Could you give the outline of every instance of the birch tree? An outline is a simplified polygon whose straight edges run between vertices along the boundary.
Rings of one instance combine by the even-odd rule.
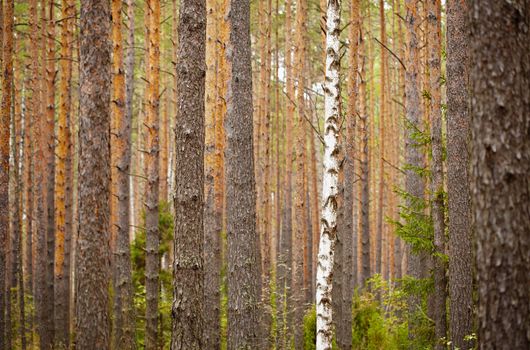
[[[339,160],[339,146],[338,139],[340,120],[340,84],[339,80],[340,62],[340,43],[339,39],[340,29],[340,0],[328,0],[326,22],[326,67],[324,92],[325,96],[324,153],[323,164],[324,168],[322,194],[322,219],[317,271],[316,301],[317,315],[317,335],[316,346],[317,350],[327,350],[332,348],[332,339],[333,335],[332,324],[332,307],[331,303],[334,255],[334,251],[337,229],[337,207]]]

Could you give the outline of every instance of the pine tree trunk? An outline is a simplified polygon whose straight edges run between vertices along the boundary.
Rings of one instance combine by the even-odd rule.
[[[111,23],[110,2],[97,0],[88,0],[81,3],[80,22],[80,92],[79,167],[79,227],[76,251],[76,349],[110,349],[110,324],[109,285],[111,277],[110,264],[110,183],[110,114],[111,80],[111,43],[110,39]]]
[[[424,165],[422,149],[413,135],[423,128],[421,128],[421,117],[422,113],[420,97],[419,76],[419,50],[418,33],[419,19],[417,15],[418,7],[418,0],[406,0],[406,16],[407,40],[405,88],[406,130],[405,157],[405,161],[408,168],[406,170],[405,189],[407,193],[413,199],[408,199],[406,205],[413,208],[415,202],[424,198],[424,179],[417,173],[417,169],[422,169]],[[425,264],[427,260],[425,252],[412,253],[410,247],[407,247],[408,251],[408,264],[407,273],[414,278],[422,278]],[[417,335],[415,319],[413,316],[421,306],[421,299],[417,296],[412,296],[409,301],[409,313],[411,317],[409,321],[409,339],[415,339]],[[416,213],[417,216],[423,213]]]
[[[361,212],[360,223],[360,237],[361,245],[359,250],[361,251],[359,274],[359,282],[360,286],[364,285],[366,281],[370,276],[370,176],[370,156],[369,152],[370,144],[370,137],[374,137],[369,132],[369,115],[368,106],[366,102],[366,62],[365,43],[361,31],[359,41],[359,69],[360,73],[359,92],[359,142],[361,184],[360,201],[360,208]]]
[[[293,127],[294,107],[291,102],[294,97],[294,86],[292,70],[293,59],[292,50],[292,0],[285,0],[285,59],[286,93],[285,132],[285,152],[284,199],[284,203],[282,219],[282,229],[279,246],[278,261],[278,280],[277,285],[279,298],[278,319],[278,328],[280,331],[281,349],[286,348],[290,332],[291,289],[292,243],[292,166],[293,153],[292,155],[293,141],[292,133]],[[286,307],[287,312],[283,312]]]
[[[13,212],[12,219],[13,241],[14,254],[13,255],[13,264],[14,282],[13,287],[16,288],[17,294],[13,299],[17,301],[18,309],[18,323],[16,324],[18,332],[17,337],[20,336],[20,346],[22,350],[26,350],[25,315],[25,311],[24,288],[22,247],[23,237],[22,225],[23,181],[24,165],[20,158],[24,146],[22,126],[23,113],[22,112],[22,90],[23,80],[22,75],[24,63],[24,58],[16,59],[13,92],[14,115],[13,116],[13,160],[14,168],[12,173],[14,182],[13,197]],[[13,335],[17,334],[13,329]],[[14,48],[15,53],[17,48]]]
[[[159,95],[160,73],[160,0],[151,0],[146,3],[147,22],[148,29],[146,34],[148,51],[148,59],[146,67],[147,72],[146,111],[146,117],[144,122],[146,137],[145,171],[147,179],[144,198],[146,238],[146,264],[145,268],[146,308],[145,312],[146,326],[146,333],[145,346],[146,350],[154,350],[159,347],[158,322],[158,305],[160,285],[159,280],[160,264],[159,247],[160,243],[159,222],[159,120]]]
[[[429,0],[426,5],[428,9],[428,40],[430,41],[429,54],[430,94],[431,145],[432,149],[431,172],[431,201],[432,205],[431,212],[434,228],[434,248],[435,252],[434,263],[434,290],[433,301],[434,305],[436,349],[442,350],[447,346],[443,343],[447,340],[447,317],[446,310],[447,288],[445,253],[445,221],[444,198],[443,163],[441,92],[441,7],[439,0]]]
[[[227,43],[227,59],[230,78],[227,93],[227,112],[225,124],[226,136],[225,166],[226,190],[227,233],[228,245],[228,349],[260,349],[262,333],[259,328],[261,311],[259,306],[261,299],[260,288],[261,284],[259,238],[257,234],[255,218],[256,212],[253,149],[252,98],[251,46],[250,35],[250,2],[246,0],[231,0],[228,7],[229,39]]]
[[[530,278],[530,242],[529,238],[530,220],[530,89],[530,3],[525,0],[507,2],[485,1],[471,1],[471,60],[473,64],[470,68],[472,121],[471,188],[477,242],[476,257],[478,288],[478,349],[526,349],[530,347],[528,327],[530,323],[530,290],[527,285]]]
[[[449,240],[448,245],[449,265],[450,332],[453,349],[467,350],[473,348],[473,341],[468,341],[464,338],[473,333],[473,270],[471,213],[469,173],[468,169],[469,161],[470,116],[468,109],[468,91],[469,69],[468,46],[469,41],[468,12],[468,1],[448,1],[447,6],[447,138],[447,185],[448,207],[448,224]]]
[[[130,350],[136,347],[134,339],[135,327],[133,309],[133,297],[132,272],[129,237],[130,205],[129,189],[130,185],[131,143],[131,124],[132,112],[127,114],[126,91],[126,69],[124,69],[124,57],[121,13],[123,5],[122,0],[113,0],[111,4],[112,22],[112,36],[113,50],[111,112],[112,117],[111,130],[111,174],[112,186],[111,209],[111,228],[115,241],[113,256],[114,270],[113,274],[114,286],[114,299],[113,303],[114,321],[113,348],[118,349]]]
[[[387,83],[387,51],[383,46],[381,51],[380,93],[379,124],[379,174],[378,197],[379,205],[377,213],[377,228],[376,241],[375,272],[381,274],[383,269],[382,261],[384,263],[382,258],[384,253],[384,231],[383,219],[385,210],[385,170],[384,166],[385,152],[385,128],[388,128],[387,121],[387,105],[386,101]],[[384,0],[379,0],[379,6],[380,28],[381,42],[382,46],[386,45],[386,31],[384,7]]]
[[[203,335],[204,329],[204,308],[204,282],[203,237],[204,233],[203,218],[204,196],[204,152],[205,112],[204,107],[205,95],[206,7],[206,0],[183,0],[180,8],[178,65],[177,63],[178,87],[178,102],[179,108],[176,125],[176,164],[175,211],[174,278],[173,327],[171,349],[202,349],[204,345]]]
[[[270,306],[271,248],[272,227],[270,195],[271,191],[270,180],[271,176],[270,155],[270,88],[271,66],[271,29],[272,21],[271,17],[272,5],[272,0],[259,2],[263,4],[263,10],[261,15],[262,25],[261,36],[263,39],[261,50],[260,83],[260,101],[259,105],[260,115],[259,114],[261,153],[258,157],[259,173],[262,174],[261,179],[261,201],[260,205],[262,209],[260,217],[261,219],[259,225],[261,233],[260,237],[262,249],[261,251],[262,261],[262,300],[264,314],[262,318],[264,342],[270,348],[269,339],[272,319]]]
[[[71,229],[67,233],[66,220],[67,172],[66,168],[71,148],[70,142],[71,134],[69,122],[70,118],[71,96],[70,89],[72,53],[70,45],[73,36],[71,31],[75,13],[75,4],[68,0],[64,0],[61,5],[61,14],[62,18],[60,23],[61,29],[60,41],[59,88],[59,97],[57,131],[57,137],[58,141],[57,150],[55,186],[55,223],[56,227],[55,234],[54,299],[54,313],[55,345],[60,349],[69,347],[69,321],[68,317],[69,303],[69,273],[64,269],[69,267],[66,244],[70,239]]]
[[[350,26],[348,36],[350,45],[348,53],[349,65],[347,74],[348,78],[347,92],[348,96],[347,113],[345,124],[344,157],[344,210],[343,227],[338,229],[343,233],[341,238],[343,246],[342,257],[342,289],[339,294],[342,313],[341,319],[336,318],[339,329],[337,341],[341,349],[352,349],[352,301],[356,277],[356,261],[354,261],[354,242],[357,238],[356,222],[354,221],[355,181],[355,158],[357,154],[357,148],[355,135],[357,117],[358,89],[357,79],[358,75],[358,49],[360,29],[360,5],[359,0],[352,0],[350,6]]]
[[[318,259],[316,298],[317,317],[316,336],[316,350],[327,350],[332,348],[332,339],[333,335],[332,326],[331,294],[332,290],[334,251],[337,229],[337,195],[339,166],[338,151],[339,147],[338,139],[340,120],[340,85],[339,81],[340,61],[340,43],[339,39],[340,29],[340,0],[328,0],[326,30],[326,83],[324,87],[325,97],[325,113],[324,136],[325,147],[324,156],[324,166],[322,196],[322,220]]]
[[[10,139],[10,134],[13,76],[13,51],[14,9],[14,1],[6,0],[4,13],[4,4],[1,4],[3,9],[3,29],[2,33],[3,38],[2,42],[3,46],[2,55],[2,98],[0,120],[0,247],[0,330],[0,350],[9,349],[9,343],[8,338],[10,337],[11,325],[6,318],[6,308],[9,304],[5,299],[10,297],[10,293],[8,289],[9,283],[6,278],[6,271],[7,263],[6,259],[10,228],[9,221],[9,197],[10,151],[9,147]]]
[[[294,78],[297,83],[296,96],[296,105],[297,109],[295,135],[295,156],[294,160],[295,176],[293,223],[293,246],[298,247],[293,252],[292,278],[293,280],[293,313],[294,341],[295,349],[302,349],[304,345],[303,332],[304,302],[305,298],[304,283],[304,254],[307,248],[303,241],[307,233],[307,225],[306,194],[304,190],[305,171],[304,170],[306,141],[305,132],[305,100],[304,96],[305,92],[305,62],[307,34],[307,4],[306,0],[297,0],[295,39],[296,40],[294,56]]]
[[[44,134],[47,141],[47,148],[45,156],[47,181],[46,192],[47,221],[46,238],[45,297],[43,304],[43,316],[42,321],[45,330],[41,339],[41,347],[44,349],[50,349],[54,348],[54,286],[55,244],[55,81],[56,77],[55,56],[55,19],[54,4],[52,0],[44,2],[46,15],[42,18],[46,21],[45,27],[45,60],[43,60],[45,71],[45,104],[46,126],[44,129]]]

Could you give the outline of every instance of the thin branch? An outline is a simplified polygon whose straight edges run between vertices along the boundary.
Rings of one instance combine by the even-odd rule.
[[[325,144],[324,140],[318,131],[313,124],[307,117],[304,112],[302,115],[303,117],[309,124],[323,145]],[[298,108],[297,104],[290,98],[286,92],[282,90],[282,92],[288,99],[293,106],[295,106],[295,108]]]
[[[406,71],[406,67],[401,59],[391,50],[384,44],[381,42],[375,37],[373,37],[373,39],[386,49],[389,53],[397,59],[405,71]]]

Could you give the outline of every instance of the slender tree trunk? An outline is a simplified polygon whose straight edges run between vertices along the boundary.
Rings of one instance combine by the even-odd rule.
[[[280,248],[278,262],[278,284],[279,306],[278,327],[281,333],[280,337],[282,341],[281,348],[286,348],[290,332],[289,330],[291,326],[289,321],[290,317],[291,302],[290,298],[291,290],[292,242],[292,161],[293,138],[292,133],[293,128],[294,106],[291,102],[294,97],[294,86],[292,70],[293,57],[292,52],[292,0],[285,0],[285,59],[286,91],[287,97],[285,119],[285,148],[284,203],[282,221],[282,231],[280,239]],[[287,312],[283,312],[286,307]]]
[[[28,210],[31,208],[30,214],[35,227],[30,227],[27,238],[28,242],[28,271],[32,273],[28,278],[28,291],[34,298],[35,313],[30,316],[30,334],[33,334],[33,324],[38,326],[36,330],[40,333],[40,300],[42,288],[41,260],[42,254],[42,247],[44,216],[43,185],[44,187],[43,168],[44,145],[42,133],[44,118],[39,118],[40,114],[41,86],[39,78],[40,74],[40,58],[39,53],[40,43],[38,30],[39,24],[37,9],[37,0],[31,0],[29,3],[29,40],[35,44],[30,46],[28,63],[29,61],[29,65],[28,69],[30,77],[30,81],[28,85],[31,93],[28,97],[27,102],[27,114],[33,123],[31,132],[34,143],[33,165],[32,188],[28,188],[27,191],[32,193],[31,206],[28,205]]]
[[[370,142],[370,137],[374,137],[369,132],[369,113],[366,101],[366,56],[364,48],[365,44],[362,34],[360,32],[359,45],[359,70],[360,74],[359,91],[359,125],[360,131],[359,139],[361,186],[361,195],[360,205],[361,209],[360,226],[361,255],[360,259],[359,280],[361,287],[365,282],[370,276],[370,188],[370,158],[369,154]]]
[[[385,152],[385,129],[390,125],[386,125],[387,111],[386,95],[387,85],[387,52],[385,48],[381,48],[381,60],[380,83],[379,134],[379,187],[378,185],[379,206],[377,214],[377,227],[376,246],[375,273],[382,273],[382,266],[384,250],[384,246],[383,242],[384,238],[384,232],[383,218],[385,210],[385,170],[384,166]],[[381,40],[382,45],[386,45],[386,29],[384,7],[384,0],[380,0],[379,3],[380,28]]]
[[[12,97],[13,75],[13,46],[14,14],[14,1],[6,0],[4,10],[4,5],[2,2],[3,12],[3,29],[2,33],[3,38],[2,65],[2,98],[0,120],[0,247],[0,330],[0,350],[9,349],[9,344],[8,340],[11,330],[11,324],[7,322],[5,317],[7,310],[6,298],[10,298],[10,293],[7,288],[9,287],[6,277],[6,259],[9,236],[9,197],[10,151],[9,147]]]
[[[123,6],[122,0],[111,1],[113,57],[112,67],[111,126],[111,174],[112,186],[111,209],[111,229],[115,240],[114,253],[114,270],[113,274],[114,284],[114,324],[113,347],[117,349],[131,350],[136,347],[134,339],[135,326],[134,322],[133,305],[132,268],[131,264],[129,230],[130,212],[130,202],[129,189],[130,185],[131,143],[131,127],[132,111],[128,114],[127,109],[129,108],[126,94],[126,79],[133,78],[126,75],[127,71],[124,66],[124,57],[121,13]]]
[[[358,88],[357,80],[358,74],[358,49],[360,29],[360,5],[359,0],[352,0],[350,4],[350,27],[348,35],[350,45],[348,55],[349,62],[347,91],[348,96],[347,113],[345,125],[346,130],[344,144],[344,210],[343,227],[339,229],[342,234],[342,290],[338,293],[340,299],[336,302],[341,304],[342,314],[340,319],[336,318],[339,329],[337,333],[337,341],[341,349],[352,349],[352,301],[355,281],[354,272],[355,262],[353,258],[354,241],[357,237],[356,223],[354,221],[354,201],[356,200],[354,192],[355,184],[355,159],[357,152],[355,136],[356,122],[357,118]]]
[[[337,228],[337,194],[339,166],[338,151],[339,146],[338,139],[340,120],[340,85],[339,81],[340,61],[339,43],[340,23],[340,0],[328,0],[326,30],[326,83],[324,88],[325,96],[325,111],[324,140],[325,144],[324,159],[324,168],[322,194],[322,217],[321,234],[318,258],[316,298],[317,318],[316,333],[316,350],[327,350],[332,348],[332,321],[331,298],[333,274],[334,250]]]
[[[298,247],[293,252],[292,278],[293,282],[293,316],[294,338],[295,349],[302,349],[304,345],[303,331],[304,303],[305,298],[304,283],[304,256],[307,248],[303,241],[307,234],[307,223],[306,194],[304,190],[304,184],[306,175],[304,170],[306,141],[305,130],[305,90],[306,78],[305,63],[307,32],[307,4],[306,0],[297,0],[296,23],[296,42],[294,56],[294,77],[297,84],[296,94],[297,120],[295,132],[295,156],[294,160],[295,174],[294,202],[293,239],[293,246]]]
[[[449,243],[448,241],[449,269],[450,328],[452,348],[465,350],[473,348],[473,342],[465,339],[469,335],[473,333],[473,295],[472,234],[469,171],[468,173],[469,153],[468,141],[470,137],[468,102],[469,59],[468,54],[469,33],[468,20],[468,1],[447,1],[447,8],[447,175],[448,221]]]
[[[228,349],[260,349],[262,335],[259,329],[261,311],[259,305],[261,300],[260,289],[261,284],[259,239],[255,225],[255,185],[252,134],[252,91],[250,21],[250,2],[246,0],[231,0],[228,7],[229,39],[227,45],[227,60],[230,77],[227,94],[227,113],[225,125],[227,143],[225,152],[226,166],[225,170],[227,203],[228,273]]]
[[[109,1],[88,0],[81,3],[80,22],[80,124],[79,136],[79,228],[76,249],[76,349],[110,349],[110,339],[109,290],[111,277],[110,264],[110,206],[110,135],[111,45],[110,37],[111,25],[111,13]]]
[[[13,89],[13,102],[14,106],[13,123],[13,151],[13,160],[14,168],[12,173],[14,182],[13,197],[13,214],[12,218],[13,244],[14,249],[13,260],[14,286],[17,290],[17,294],[16,298],[18,307],[18,330],[20,338],[20,348],[26,350],[25,315],[24,284],[23,271],[23,259],[22,255],[23,251],[22,211],[23,195],[23,181],[24,165],[20,158],[24,148],[24,137],[22,129],[22,121],[23,117],[22,108],[22,91],[23,80],[22,75],[24,63],[23,58],[16,60],[15,67],[15,71]]]
[[[144,123],[146,135],[146,155],[145,171],[147,179],[145,190],[145,203],[146,251],[145,281],[146,285],[146,309],[145,313],[146,323],[146,340],[145,344],[146,350],[154,350],[159,347],[158,322],[158,305],[160,284],[159,280],[160,262],[159,249],[160,241],[158,225],[159,217],[159,97],[160,71],[160,0],[149,0],[146,7],[148,26],[147,35],[148,45],[148,61],[146,67],[148,84],[146,94],[146,117]]]
[[[261,90],[260,94],[263,99],[260,105],[261,109],[260,124],[260,139],[262,146],[260,166],[262,192],[261,199],[262,214],[261,227],[262,232],[261,237],[262,253],[262,299],[264,315],[262,319],[263,325],[263,334],[266,347],[270,347],[269,340],[272,318],[269,305],[270,301],[271,255],[272,222],[271,209],[271,187],[270,180],[271,176],[270,153],[270,89],[271,67],[271,50],[272,0],[263,1],[264,5],[262,16],[264,20],[262,34],[264,40],[262,60],[262,65],[260,74]]]
[[[178,85],[178,102],[179,108],[176,126],[176,172],[175,211],[174,278],[173,327],[171,349],[202,349],[204,345],[204,307],[203,303],[204,289],[204,269],[203,246],[204,232],[203,219],[204,197],[204,134],[205,113],[204,106],[205,96],[206,7],[206,0],[182,0],[180,10],[179,35],[179,61],[177,65]]]
[[[204,184],[204,251],[204,310],[208,310],[204,315],[204,348],[220,349],[220,294],[221,244],[221,236],[222,224],[221,217],[216,210],[215,201],[215,194],[216,168],[221,164],[217,164],[216,133],[216,120],[219,116],[217,109],[217,85],[219,76],[218,72],[217,51],[218,47],[217,40],[220,17],[217,6],[218,0],[207,0],[206,6],[207,10],[206,49],[205,59],[206,63],[205,92],[205,127],[204,131],[205,135]]]
[[[478,349],[526,349],[530,347],[528,327],[530,323],[530,290],[527,285],[530,278],[530,242],[529,238],[530,220],[530,89],[530,28],[530,3],[525,0],[506,2],[476,0],[471,2],[471,65],[470,76],[472,96],[471,101],[472,116],[471,189],[477,242],[476,259],[478,286]]]
[[[439,0],[429,0],[427,4],[428,8],[428,31],[430,44],[429,51],[430,93],[431,144],[432,149],[431,172],[431,189],[432,215],[434,227],[434,248],[435,252],[434,263],[434,304],[436,349],[442,350],[446,347],[444,343],[447,338],[446,301],[447,295],[446,265],[444,256],[445,252],[445,219],[444,200],[442,128],[441,101],[441,7]]]
[[[45,295],[45,299],[43,299],[43,316],[42,320],[44,328],[44,337],[41,337],[41,347],[44,349],[50,349],[54,348],[54,297],[55,233],[55,81],[56,77],[55,56],[55,20],[54,3],[51,1],[44,1],[47,15],[44,16],[45,25],[46,57],[43,63],[45,67],[45,104],[46,126],[44,129],[44,134],[47,141],[47,148],[45,156],[47,181],[46,182],[46,201],[47,215],[46,238]]]
[[[67,171],[66,167],[70,153],[70,144],[71,132],[69,122],[70,117],[71,97],[70,89],[72,57],[71,43],[73,35],[72,30],[75,12],[75,4],[68,0],[64,0],[61,5],[61,32],[60,39],[61,43],[59,69],[59,95],[57,137],[58,141],[57,150],[55,188],[55,221],[56,227],[55,234],[54,303],[55,345],[60,349],[69,347],[69,273],[64,269],[69,266],[66,254],[66,242],[70,240],[71,229],[67,233],[66,220],[66,185]]]
[[[418,5],[418,0],[406,0],[406,22],[408,38],[406,57],[405,95],[406,121],[407,135],[405,147],[405,160],[408,167],[406,171],[405,190],[412,199],[408,199],[406,205],[410,207],[414,206],[415,202],[424,198],[424,188],[425,186],[423,178],[418,174],[417,169],[424,168],[422,150],[418,144],[414,136],[417,130],[421,130],[421,107],[419,83],[419,45],[417,34],[419,23],[417,15]],[[426,253],[422,252],[412,253],[410,247],[408,247],[408,274],[415,278],[420,278],[424,277],[422,272],[426,263]],[[409,316],[414,315],[421,306],[421,300],[416,296],[412,296],[409,301]],[[412,339],[416,338],[416,324],[413,317],[410,318],[409,325],[409,338]],[[424,213],[415,213],[421,215]]]

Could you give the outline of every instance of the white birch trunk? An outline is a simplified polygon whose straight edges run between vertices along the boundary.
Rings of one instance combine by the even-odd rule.
[[[326,47],[326,71],[324,91],[325,95],[325,120],[324,135],[325,149],[323,163],[324,169],[323,176],[321,233],[318,258],[316,289],[317,334],[316,345],[316,350],[327,350],[332,348],[332,305],[331,301],[332,293],[332,282],[334,259],[334,251],[337,227],[337,204],[339,164],[339,147],[338,143],[340,102],[339,75],[340,63],[339,43],[340,25],[340,0],[327,0]]]

